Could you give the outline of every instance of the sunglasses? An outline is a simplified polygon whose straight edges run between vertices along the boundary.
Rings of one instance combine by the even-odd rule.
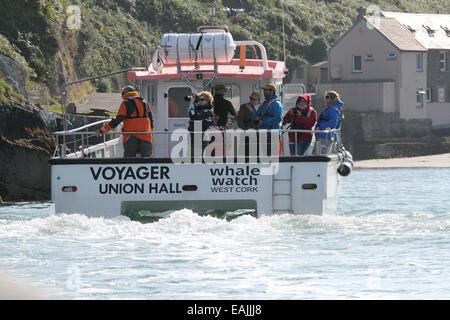
[[[336,98],[328,95],[324,98],[329,99],[333,99]]]
[[[251,100],[258,100],[260,99],[253,97],[248,98]]]
[[[198,101],[206,101],[208,99],[203,98],[199,98]]]

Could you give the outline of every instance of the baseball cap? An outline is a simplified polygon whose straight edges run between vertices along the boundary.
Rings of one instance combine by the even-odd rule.
[[[260,88],[264,89],[270,89],[276,91],[276,86],[274,84],[270,83],[267,84],[263,87]]]

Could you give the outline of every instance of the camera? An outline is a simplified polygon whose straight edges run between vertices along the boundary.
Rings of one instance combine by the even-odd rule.
[[[259,124],[260,123],[259,118],[255,118],[254,120],[253,118],[252,125],[255,127],[257,127]]]
[[[188,102],[190,102],[191,98],[195,99],[194,100],[193,103],[196,104],[198,103],[198,96],[195,92],[192,96],[184,96],[184,100]]]
[[[296,116],[297,116],[301,113],[301,109],[297,107],[294,107],[293,110],[293,115]]]

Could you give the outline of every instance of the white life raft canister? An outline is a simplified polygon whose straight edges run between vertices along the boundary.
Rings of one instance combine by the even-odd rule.
[[[236,47],[232,37],[231,33],[218,30],[209,30],[208,32],[198,33],[186,33],[174,34],[176,33],[164,34],[162,37],[160,46],[158,47],[159,55],[164,65],[177,65],[178,58],[180,65],[199,64],[213,64],[215,58],[217,64],[227,64],[232,61]]]

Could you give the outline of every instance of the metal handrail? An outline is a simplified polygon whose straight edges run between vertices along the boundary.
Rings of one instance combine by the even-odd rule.
[[[53,133],[59,141],[59,137],[73,136],[73,141],[66,143],[60,144],[58,149],[62,158],[65,158],[67,151],[71,154],[78,152],[77,145],[81,140],[81,145],[78,147],[81,151],[83,158],[86,150],[90,153],[89,149],[102,145],[106,146],[106,142],[117,138],[117,135],[132,134],[151,134],[160,135],[162,134],[167,136],[173,132],[166,131],[111,131],[100,134],[98,131],[81,131],[83,130],[109,121],[109,119],[105,119],[72,130],[55,132]],[[282,141],[286,141],[285,133],[294,133],[296,136],[300,133],[308,133],[313,135],[317,133],[327,135],[326,140],[330,140],[330,145],[338,144],[340,143],[333,140],[333,132],[340,132],[340,129],[332,129],[318,130],[314,128],[312,129],[295,129],[249,130],[244,130],[240,129],[234,130],[226,129],[222,130],[216,129],[210,129],[206,131],[187,131],[183,132],[178,131],[177,134],[189,136],[193,134],[219,134],[225,137],[227,134],[231,134],[233,138],[241,139],[243,137],[248,137],[248,134],[257,134],[258,138],[260,134],[280,135]],[[97,142],[89,145],[88,139],[93,137],[103,137],[103,142]],[[297,155],[297,144],[295,144],[295,155]],[[228,143],[224,139],[224,148]],[[75,136],[82,136],[79,140]],[[73,146],[71,151],[68,146]],[[289,137],[289,143],[291,143],[291,137]],[[327,153],[331,151],[330,149]],[[112,135],[116,136],[115,138]]]
[[[277,131],[283,133],[297,133],[312,133],[329,134],[340,131],[340,129],[311,130],[305,129],[261,129],[266,130],[265,132]],[[89,127],[89,125],[67,131],[63,131],[53,132],[52,134],[57,136],[64,135],[68,135],[97,134],[99,131],[92,131],[76,132],[80,129]],[[110,131],[101,134],[169,134],[172,132],[164,131]],[[186,128],[186,134],[197,133],[225,133],[228,131],[233,131],[245,133],[249,130],[236,129],[220,130],[194,131],[188,131]],[[103,120],[91,124],[91,125],[108,122],[111,120]],[[264,132],[260,130],[254,130],[254,132]]]
[[[51,134],[57,135],[61,135],[64,133],[68,134],[70,133],[74,133],[97,125],[100,124],[106,123],[111,121],[111,119],[105,119],[103,120],[102,120],[88,124],[84,126],[66,131],[60,131],[54,132]],[[85,134],[90,132],[83,132]]]

